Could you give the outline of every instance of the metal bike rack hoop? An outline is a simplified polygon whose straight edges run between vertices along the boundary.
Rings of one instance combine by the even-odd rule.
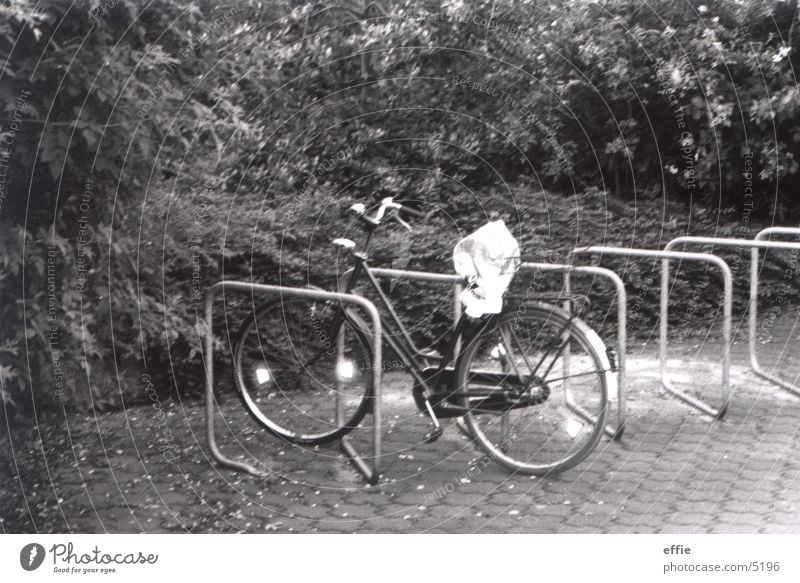
[[[662,388],[693,407],[715,419],[722,419],[727,411],[730,398],[730,363],[731,341],[732,283],[732,276],[730,268],[724,260],[712,254],[596,246],[573,249],[571,253],[575,255],[586,254],[638,257],[662,258],[661,296],[660,307],[660,346],[659,350]],[[682,260],[712,263],[721,269],[723,277],[724,296],[723,301],[723,351],[721,393],[721,401],[719,406],[715,407],[699,399],[672,385],[666,375],[666,364],[668,333],[668,294],[669,264],[670,260]]]
[[[796,395],[800,395],[800,388],[764,371],[759,364],[756,353],[757,303],[759,280],[758,266],[760,249],[800,250],[800,243],[764,241],[763,237],[773,234],[790,234],[800,235],[800,229],[796,229],[784,227],[772,227],[757,234],[754,240],[729,238],[717,238],[690,236],[684,236],[673,239],[665,246],[665,250],[671,250],[678,246],[694,245],[732,247],[746,247],[751,249],[750,294],[748,309],[749,313],[749,350],[751,367],[754,373],[787,390]]]
[[[759,248],[754,246],[751,252],[750,308],[750,335],[749,350],[751,367],[755,374],[779,386],[795,395],[800,396],[800,387],[764,370],[758,360],[756,345],[757,313],[757,300],[759,284],[759,272],[757,267],[759,259]],[[769,227],[756,234],[754,240],[761,241],[772,235],[783,235],[800,237],[800,228],[792,227]]]
[[[609,423],[604,429],[605,433],[613,439],[621,439],[625,429],[625,384],[627,337],[627,294],[624,283],[620,277],[610,269],[593,266],[582,266],[536,262],[525,262],[520,265],[520,270],[524,269],[562,273],[564,277],[564,291],[569,293],[570,287],[570,275],[574,273],[601,276],[611,281],[615,288],[617,297],[617,376],[617,423],[615,427]],[[576,410],[585,418],[592,416],[580,410]]]
[[[205,362],[206,384],[205,390],[206,410],[206,430],[209,447],[214,459],[224,467],[260,476],[264,473],[249,464],[235,461],[223,455],[216,442],[214,423],[213,357],[213,302],[217,293],[221,290],[285,296],[327,301],[334,301],[356,305],[366,311],[372,323],[373,345],[373,362],[380,363],[382,358],[381,351],[382,330],[378,312],[372,302],[360,296],[336,292],[233,281],[220,281],[207,290],[205,298],[205,315],[207,326],[205,345]],[[373,456],[371,468],[360,456],[349,442],[346,436],[341,439],[342,448],[345,454],[371,485],[377,484],[379,477],[379,463],[381,452],[381,366],[373,366],[374,403],[373,412],[374,421],[373,444]],[[337,414],[339,404],[337,399]]]

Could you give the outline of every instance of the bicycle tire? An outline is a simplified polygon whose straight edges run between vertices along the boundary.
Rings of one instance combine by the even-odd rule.
[[[244,322],[239,332],[234,352],[234,374],[240,397],[251,416],[270,433],[288,442],[301,445],[322,445],[339,439],[356,428],[369,410],[374,388],[372,384],[372,343],[370,337],[348,317],[342,320],[345,348],[344,361],[348,362],[350,377],[343,377],[336,355],[336,342],[329,331],[338,307],[334,302],[309,300],[304,298],[288,297],[270,301]],[[337,394],[342,400],[344,413],[342,421],[337,420],[335,407]]]
[[[603,433],[607,414],[609,387],[617,383],[604,346],[598,335],[585,323],[556,307],[537,302],[529,302],[515,312],[506,312],[492,318],[466,341],[457,365],[456,381],[462,405],[470,411],[465,415],[466,426],[475,442],[486,452],[488,458],[515,472],[528,475],[551,476],[572,468],[584,460],[597,445]],[[507,352],[510,345],[513,358],[492,354],[500,343]],[[494,395],[501,406],[490,409],[491,400],[486,395]],[[515,387],[505,380],[485,380],[487,371],[490,379],[512,379]],[[499,395],[507,395],[514,390],[513,398]],[[512,408],[510,402],[523,404]]]

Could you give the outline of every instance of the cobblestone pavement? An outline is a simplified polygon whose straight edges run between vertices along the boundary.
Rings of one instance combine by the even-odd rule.
[[[198,401],[164,403],[167,425],[159,425],[150,406],[71,421],[68,434],[51,419],[40,440],[19,451],[0,480],[0,505],[4,532],[230,532],[332,532],[703,533],[800,533],[800,399],[758,379],[747,370],[741,344],[736,347],[732,377],[735,395],[727,418],[716,423],[661,391],[652,346],[630,358],[627,432],[620,442],[604,439],[593,454],[579,466],[551,480],[512,475],[496,464],[481,464],[482,455],[452,424],[436,444],[421,444],[427,421],[416,414],[404,375],[395,371],[386,376],[384,478],[377,487],[367,487],[335,447],[306,451],[283,445],[256,427],[234,398],[224,398],[217,424],[222,449],[235,458],[261,460],[276,473],[271,480],[223,470],[211,461],[205,440],[203,407]],[[674,381],[714,400],[719,392],[719,366],[713,363],[713,345],[701,352],[710,362],[694,366],[685,363],[700,353],[688,344],[682,354],[672,354]],[[353,441],[365,452],[369,446],[368,431],[359,428]],[[463,477],[472,464],[478,464],[469,480]],[[220,395],[231,394],[232,388],[220,387]],[[796,350],[788,355],[798,366]]]

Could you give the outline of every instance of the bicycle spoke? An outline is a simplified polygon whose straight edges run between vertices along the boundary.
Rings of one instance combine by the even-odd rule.
[[[297,365],[297,362],[278,350],[268,351],[259,350],[257,354],[256,362],[261,363],[265,363],[269,361],[272,369],[289,370]],[[269,359],[267,356],[268,352],[270,355]]]
[[[559,357],[568,345],[570,344],[570,339],[568,335],[565,340],[561,344],[556,352],[550,365],[547,369],[544,374],[546,378],[555,365]]]
[[[579,373],[573,373],[565,376],[548,378],[546,380],[546,384],[551,385],[554,383],[562,382],[567,380],[571,380],[576,378],[594,376],[599,376],[606,372],[610,372],[611,369],[602,369],[598,368],[598,369],[590,371]]]
[[[524,346],[520,340],[518,335],[514,332],[513,326],[509,326],[509,332],[511,337],[515,340],[522,358],[524,362],[528,369],[531,376],[535,376],[536,372],[532,366],[526,354],[526,349],[525,351]]]
[[[563,332],[568,328],[568,322],[561,329],[557,335],[552,336],[552,340],[542,348],[540,350],[542,353],[541,359],[539,361],[536,365],[532,372],[535,375],[539,370],[549,355],[550,351],[552,347],[556,346],[562,336]]]

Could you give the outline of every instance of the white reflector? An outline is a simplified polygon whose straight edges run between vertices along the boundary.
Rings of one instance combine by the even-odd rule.
[[[581,431],[583,427],[583,424],[574,419],[569,419],[565,426],[565,430],[571,438],[575,438]]]
[[[261,385],[266,384],[270,379],[270,375],[268,369],[264,368],[258,368],[256,371],[257,382]]]
[[[507,352],[505,348],[502,344],[497,344],[490,352],[491,357],[499,360],[502,356],[506,356]]]
[[[345,380],[351,380],[355,375],[355,369],[352,361],[347,360],[340,362],[337,366],[337,374],[340,379]]]

